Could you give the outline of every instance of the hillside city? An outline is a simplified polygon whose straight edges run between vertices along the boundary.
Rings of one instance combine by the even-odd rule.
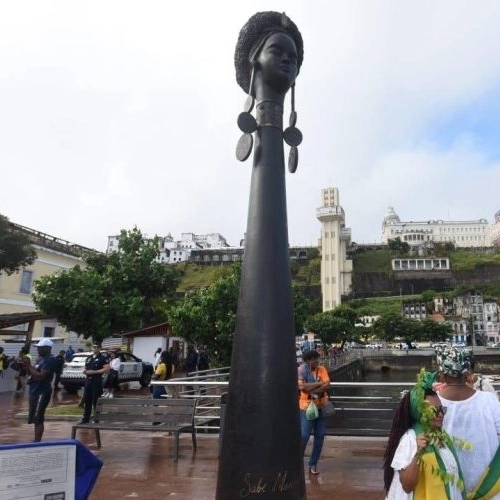
[[[497,285],[500,279],[500,211],[496,213],[492,225],[486,219],[457,221],[430,220],[424,221],[403,221],[391,206],[382,222],[381,240],[377,243],[359,245],[351,240],[351,230],[346,227],[346,215],[341,205],[338,187],[322,189],[320,205],[315,214],[322,228],[317,247],[290,247],[291,270],[294,285],[308,302],[307,311],[297,332],[299,336],[314,324],[314,316],[333,312],[341,306],[351,308],[355,317],[349,334],[316,332],[318,337],[340,344],[354,339],[362,344],[395,340],[408,341],[409,346],[416,339],[426,341],[439,340],[436,336],[456,344],[495,346],[500,342],[498,301],[500,289]],[[0,278],[0,317],[18,313],[20,322],[24,315],[39,313],[31,297],[37,279],[84,265],[85,256],[99,252],[9,221],[11,231],[25,236],[38,256],[32,263],[9,275],[4,273]],[[156,246],[155,263],[172,266],[180,273],[177,291],[181,296],[195,289],[204,289],[220,277],[225,267],[243,262],[244,238],[234,247],[220,233],[198,234],[185,232],[177,239],[170,234],[143,240],[152,242]],[[63,343],[81,344],[83,340],[75,331],[59,323],[56,317],[35,319],[31,326],[33,338],[48,336],[59,339]],[[400,325],[402,331],[381,332],[382,316],[394,313],[404,320],[425,322],[426,330],[408,334],[408,324]],[[24,338],[29,321],[1,327],[11,333],[10,340],[14,342]],[[108,236],[106,256],[119,253],[121,235]],[[430,322],[447,327],[437,333],[429,334]],[[179,341],[185,340],[173,333]]]

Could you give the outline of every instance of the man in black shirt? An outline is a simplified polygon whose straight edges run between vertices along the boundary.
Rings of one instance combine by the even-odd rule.
[[[193,345],[188,345],[187,356],[185,360],[184,367],[187,377],[191,377],[193,376],[192,372],[196,372],[197,368],[198,360],[198,354],[195,349]],[[194,395],[194,388],[192,385],[188,385],[185,387],[187,395]]]
[[[65,359],[65,352],[64,350],[60,350],[59,354],[55,357],[56,363],[55,371],[54,384],[54,390],[57,391],[61,389],[60,385],[59,387],[60,382],[60,378],[63,370]]]
[[[103,374],[108,373],[110,369],[107,357],[100,352],[101,345],[95,342],[92,347],[93,353],[86,359],[84,371],[86,378],[83,397],[84,401],[84,411],[83,418],[80,423],[89,423],[92,409],[95,408],[98,398],[103,394],[103,383],[102,378]]]

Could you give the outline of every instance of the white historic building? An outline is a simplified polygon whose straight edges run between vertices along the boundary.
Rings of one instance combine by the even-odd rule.
[[[350,294],[352,283],[352,261],[346,259],[346,250],[351,240],[351,229],[345,227],[345,214],[339,200],[339,190],[335,186],[321,190],[321,205],[316,211],[316,215],[322,226],[320,243],[321,253],[321,280],[323,311],[328,311],[340,305],[342,295]]]
[[[208,249],[211,248],[217,249],[229,247],[225,238],[220,233],[211,233],[203,235],[197,235],[193,233],[181,233],[181,240],[175,240],[170,233],[166,236],[161,238],[160,247],[160,255],[158,259],[160,262],[171,263],[183,262],[188,261],[192,250]],[[119,236],[108,236],[107,254],[108,253],[118,250],[118,246]]]
[[[473,220],[467,221],[448,221],[438,220],[416,221],[401,221],[393,207],[389,207],[388,213],[385,217],[382,224],[382,242],[386,244],[389,240],[398,238],[412,246],[419,246],[436,242],[442,243],[451,242],[457,247],[483,247],[490,246],[490,227],[486,219]]]

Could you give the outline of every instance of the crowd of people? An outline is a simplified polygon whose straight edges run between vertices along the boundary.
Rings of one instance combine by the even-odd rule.
[[[34,441],[41,441],[44,429],[45,412],[53,393],[60,390],[60,379],[65,362],[71,361],[75,352],[70,344],[66,350],[60,350],[56,356],[52,355],[53,341],[44,337],[36,344],[38,355],[35,361],[31,355],[29,345],[23,345],[17,357],[10,357],[5,354],[5,349],[0,346],[0,377],[4,376],[4,371],[9,367],[15,371],[16,386],[15,394],[22,397],[27,387],[29,390],[29,401],[28,422],[34,424]],[[84,368],[85,382],[79,406],[83,407],[83,415],[80,423],[89,423],[96,408],[99,397],[112,398],[119,386],[119,377],[121,361],[117,351],[101,352],[101,343],[95,342],[92,345],[92,353],[86,358]],[[177,366],[184,360],[180,368],[188,375],[196,371],[208,370],[210,366],[209,359],[204,347],[189,345],[185,360],[180,356],[176,349],[164,350],[160,347],[154,354],[154,372],[153,379],[163,381],[173,377]],[[166,394],[165,386],[155,384],[151,389],[152,398],[159,398]]]
[[[489,379],[476,373],[471,350],[447,346],[436,349],[438,372],[428,372],[422,369],[413,388],[404,394],[395,413],[384,458],[383,473],[387,500],[403,500],[420,499],[429,500],[500,499],[500,401]],[[298,399],[303,453],[312,435],[313,443],[308,462],[309,473],[314,476],[320,474],[318,465],[325,438],[327,417],[326,408],[329,401],[330,378],[327,369],[320,364],[320,354],[315,350],[303,352],[303,361],[298,368]],[[10,365],[17,371],[18,384],[29,387],[28,423],[34,424],[34,441],[40,441],[43,437],[45,412],[53,391],[59,389],[58,372],[67,357],[67,351],[61,351],[54,357],[51,352],[54,343],[48,338],[43,338],[36,345],[39,357],[33,361],[28,348],[24,346],[15,360],[9,359],[0,347],[1,373]],[[83,395],[83,423],[89,422],[99,396],[112,397],[117,386],[120,361],[116,353],[103,354],[99,343],[94,343],[85,363],[84,372],[86,379]],[[188,374],[209,369],[210,365],[204,346],[190,345],[182,369]],[[174,376],[176,369],[170,351],[159,348],[155,353],[154,380],[164,381]],[[166,396],[165,385],[154,384],[151,389],[152,399]]]

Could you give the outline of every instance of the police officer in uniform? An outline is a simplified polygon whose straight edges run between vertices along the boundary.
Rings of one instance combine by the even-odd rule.
[[[103,394],[103,383],[102,378],[103,374],[108,373],[110,369],[107,357],[100,352],[101,345],[95,342],[92,347],[93,353],[86,359],[84,373],[86,376],[83,399],[84,399],[84,411],[83,418],[80,423],[89,423],[92,409],[95,408],[98,398]]]

